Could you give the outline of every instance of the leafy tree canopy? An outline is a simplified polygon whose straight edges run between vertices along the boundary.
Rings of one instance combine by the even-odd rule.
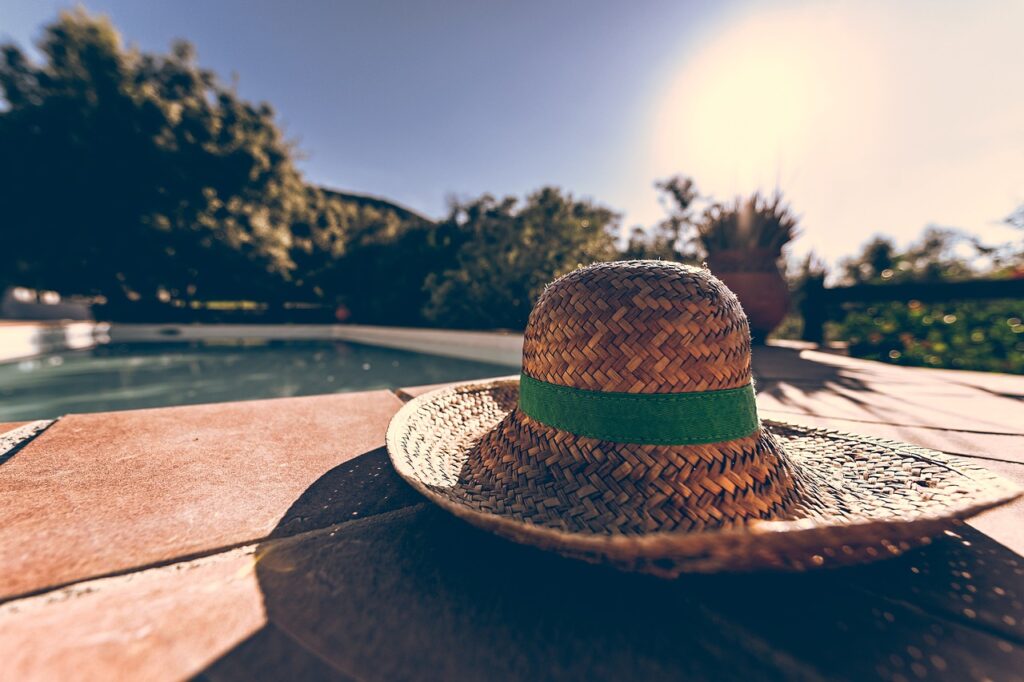
[[[693,180],[682,174],[664,180],[655,182],[654,186],[661,194],[660,200],[667,214],[666,218],[655,225],[649,233],[640,226],[633,228],[624,253],[627,258],[670,260],[695,264],[701,261],[702,255],[696,229],[695,204],[702,198]]]
[[[858,255],[843,261],[841,267],[846,283],[878,283],[908,281],[936,281],[965,279],[981,275],[1001,275],[1004,248],[988,247],[974,238],[954,229],[929,227],[918,240],[902,251],[897,248],[892,240],[886,237],[878,236],[869,241]]]
[[[8,282],[57,289],[66,293],[102,294],[112,298],[166,297],[265,296],[295,269],[291,224],[314,224],[332,230],[339,211],[315,189],[305,186],[292,161],[292,147],[282,138],[269,105],[245,102],[211,72],[199,67],[189,43],[176,42],[168,55],[153,55],[126,47],[110,23],[77,10],[62,13],[44,32],[38,44],[43,60],[37,65],[15,44],[0,45],[0,145],[5,163],[0,166],[0,214],[3,218],[0,268]]]
[[[612,211],[586,200],[578,200],[556,188],[545,187],[532,194],[523,203],[511,196],[500,200],[488,194],[468,202],[454,204],[445,225],[457,246],[451,266],[428,276],[426,286],[432,295],[425,311],[428,319],[444,326],[521,329],[525,327],[531,308],[547,283],[559,276],[591,262],[614,259],[617,255],[613,235],[617,230],[619,216]]]
[[[749,265],[758,268],[767,266],[774,267],[774,262],[781,254],[782,248],[796,236],[798,219],[778,190],[769,197],[756,192],[748,197],[736,197],[730,202],[715,201],[712,197],[700,194],[693,179],[684,175],[677,175],[655,183],[667,216],[649,232],[635,227],[624,251],[628,257],[676,260],[680,262],[699,263],[710,256],[725,251],[735,251],[748,254]],[[764,252],[760,261],[754,256],[754,252]],[[703,210],[698,212],[698,205],[703,205]]]

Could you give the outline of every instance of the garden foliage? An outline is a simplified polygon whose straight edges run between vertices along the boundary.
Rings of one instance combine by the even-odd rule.
[[[843,318],[829,327],[829,337],[847,342],[852,355],[899,364],[974,370],[1024,373],[1024,304],[1018,300],[927,302],[911,300],[851,306]],[[844,283],[883,284],[893,282],[917,282],[952,281],[977,277],[1022,277],[1018,245],[1011,244],[1002,249],[993,249],[953,230],[931,228],[917,241],[901,252],[889,239],[879,237],[868,243],[861,254],[844,262]]]
[[[247,102],[209,70],[200,67],[189,43],[176,42],[168,54],[151,54],[125,45],[110,22],[79,9],[63,13],[41,33],[38,62],[13,43],[0,46],[0,285],[20,285],[104,298],[113,312],[150,302],[181,307],[210,300],[305,301],[337,308],[339,319],[378,324],[521,329],[546,282],[585,263],[616,258],[660,258],[698,264],[711,253],[739,245],[768,251],[772,259],[793,236],[797,219],[779,195],[716,203],[699,195],[692,180],[682,175],[658,183],[668,216],[650,230],[635,228],[626,246],[618,248],[619,216],[604,206],[548,186],[524,198],[484,196],[453,201],[448,215],[437,222],[381,199],[331,191],[307,183],[296,168],[296,149],[282,134],[270,105]],[[1024,330],[1020,302],[928,304],[910,301],[853,308],[831,328],[832,337],[848,341],[853,354],[898,363],[1024,372]],[[997,251],[948,231],[932,230],[904,252],[880,237],[843,265],[842,283],[923,282],[983,276],[1023,276],[1024,249]],[[1005,220],[1024,228],[1024,207]]]

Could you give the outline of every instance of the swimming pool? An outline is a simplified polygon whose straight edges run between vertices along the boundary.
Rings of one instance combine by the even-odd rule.
[[[152,407],[382,389],[506,375],[515,372],[515,367],[339,341],[272,341],[247,339],[197,342],[113,343],[86,350],[51,354],[27,360],[0,364],[0,422],[53,418],[70,412],[95,412]]]

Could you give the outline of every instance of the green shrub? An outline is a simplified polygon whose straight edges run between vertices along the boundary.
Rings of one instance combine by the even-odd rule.
[[[1018,373],[1024,373],[1024,305],[1016,300],[984,302],[954,302],[930,304],[916,301],[879,304],[849,311],[845,319],[831,326],[830,336],[849,342],[850,355],[904,365]]]

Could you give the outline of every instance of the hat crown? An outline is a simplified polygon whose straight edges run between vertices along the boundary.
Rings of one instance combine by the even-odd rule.
[[[708,270],[666,261],[619,261],[588,266],[561,277],[546,288],[530,315],[524,338],[523,370],[526,375],[550,383],[601,392],[648,393],[681,393],[736,388],[751,382],[750,335],[747,320],[735,295]]]

